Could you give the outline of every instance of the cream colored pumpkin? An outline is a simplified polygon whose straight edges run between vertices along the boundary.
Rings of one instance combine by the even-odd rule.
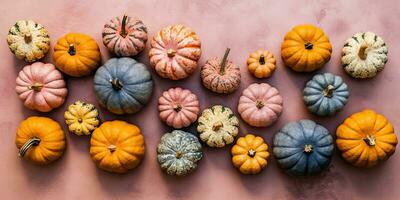
[[[377,75],[377,73],[383,70],[385,65],[388,60],[388,49],[384,40],[373,32],[364,32],[362,33],[357,33],[347,40],[342,50],[342,64],[346,72],[351,76],[355,78],[371,78]]]

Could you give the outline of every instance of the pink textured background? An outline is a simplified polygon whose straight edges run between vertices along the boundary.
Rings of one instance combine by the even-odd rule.
[[[219,149],[204,148],[205,155],[198,170],[188,177],[178,178],[167,176],[158,167],[155,149],[161,135],[171,129],[158,120],[157,100],[161,92],[173,86],[181,86],[191,89],[199,96],[202,109],[220,103],[230,106],[235,112],[239,96],[244,88],[254,82],[267,82],[278,88],[284,98],[284,113],[272,127],[260,129],[250,127],[241,121],[240,134],[252,132],[263,136],[270,146],[275,132],[289,121],[310,118],[325,126],[334,134],[336,127],[350,114],[368,107],[386,115],[398,131],[400,127],[400,98],[399,87],[400,83],[399,34],[400,4],[398,0],[377,1],[373,0],[341,0],[245,1],[157,1],[153,0],[131,1],[80,1],[76,0],[62,1],[49,0],[45,1],[2,0],[0,26],[1,41],[0,50],[0,89],[1,93],[0,104],[0,199],[227,199],[378,199],[398,199],[400,176],[400,154],[396,154],[384,164],[372,169],[357,169],[344,162],[336,151],[330,169],[318,176],[307,178],[292,177],[279,170],[274,159],[270,159],[269,166],[258,176],[242,176],[231,166],[229,148]],[[139,167],[123,175],[110,174],[97,169],[91,160],[88,151],[88,137],[79,137],[67,132],[68,146],[64,156],[53,164],[43,167],[35,166],[18,158],[14,141],[16,128],[21,120],[32,115],[50,116],[61,123],[66,131],[63,121],[63,113],[69,103],[79,99],[97,104],[94,95],[91,76],[84,78],[67,78],[69,93],[67,101],[62,107],[49,113],[39,113],[25,109],[15,93],[14,89],[16,76],[25,63],[16,59],[9,51],[5,39],[9,28],[19,19],[32,19],[42,24],[48,29],[53,47],[57,38],[71,31],[89,34],[99,42],[104,63],[110,56],[101,41],[101,29],[108,19],[124,13],[140,17],[148,27],[150,37],[163,27],[176,23],[183,23],[194,29],[201,38],[203,52],[200,65],[209,57],[222,55],[226,47],[231,47],[230,59],[242,67],[242,87],[232,95],[225,96],[213,94],[200,85],[199,68],[189,79],[175,82],[161,78],[152,71],[155,85],[152,101],[139,114],[116,116],[101,108],[102,120],[123,119],[140,126],[145,136],[147,150],[145,158]],[[342,112],[330,118],[319,118],[309,114],[302,102],[302,90],[305,83],[313,75],[295,73],[283,66],[280,57],[280,44],[285,33],[293,26],[302,23],[313,23],[323,28],[333,44],[332,60],[320,72],[328,71],[342,76],[349,87],[351,95],[349,102]],[[373,31],[384,38],[389,47],[389,60],[384,71],[372,80],[360,81],[351,78],[345,74],[340,65],[341,49],[345,39],[360,31]],[[276,72],[270,79],[255,79],[247,71],[245,62],[249,53],[260,48],[270,49],[278,59]],[[147,48],[137,59],[148,64],[149,42]],[[52,62],[52,51],[45,58],[45,62]],[[193,125],[189,130],[195,130]]]

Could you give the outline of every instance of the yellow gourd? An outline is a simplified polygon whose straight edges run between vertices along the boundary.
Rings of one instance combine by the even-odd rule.
[[[97,128],[100,122],[99,119],[99,115],[98,111],[94,105],[80,101],[76,101],[75,103],[69,105],[67,110],[64,114],[65,122],[68,126],[69,131],[77,135],[88,135],[96,128]]]

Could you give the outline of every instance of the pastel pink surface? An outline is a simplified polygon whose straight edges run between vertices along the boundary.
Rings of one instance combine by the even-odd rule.
[[[0,32],[4,42],[0,45],[1,89],[0,108],[2,114],[0,118],[0,192],[2,199],[194,199],[383,199],[398,199],[400,176],[400,152],[395,154],[383,164],[371,169],[357,169],[344,162],[336,151],[330,167],[324,174],[308,178],[292,177],[279,170],[274,159],[270,159],[267,167],[261,174],[254,176],[240,175],[230,162],[230,146],[222,149],[203,148],[205,155],[197,171],[188,177],[178,178],[167,176],[159,168],[156,157],[156,147],[163,133],[172,130],[159,120],[157,105],[158,99],[162,92],[172,87],[183,87],[189,89],[199,97],[201,110],[217,103],[227,105],[237,113],[237,103],[243,89],[255,82],[266,82],[279,90],[284,100],[284,110],[276,123],[267,128],[254,128],[241,121],[240,134],[254,133],[262,136],[271,147],[273,134],[287,122],[307,118],[326,126],[333,135],[336,128],[347,116],[364,108],[371,108],[384,115],[393,123],[396,130],[400,130],[400,91],[400,57],[399,38],[400,2],[396,0],[379,1],[365,0],[319,1],[315,0],[267,1],[189,1],[185,0],[169,1],[144,0],[140,1],[59,1],[45,0],[41,1],[3,0],[0,10],[3,15],[0,21]],[[103,109],[99,110],[103,120],[122,119],[138,125],[142,129],[146,142],[146,156],[139,167],[124,175],[115,175],[97,169],[89,156],[89,138],[76,136],[67,132],[67,148],[63,157],[52,165],[41,167],[19,159],[14,142],[16,128],[21,121],[31,115],[49,116],[61,123],[66,132],[67,128],[63,121],[63,113],[69,104],[79,99],[98,105],[93,91],[92,76],[81,78],[66,78],[69,92],[66,102],[63,106],[47,114],[31,111],[25,108],[15,92],[15,78],[26,63],[16,59],[8,49],[5,39],[9,29],[18,19],[32,19],[41,23],[48,29],[53,47],[58,38],[69,32],[81,32],[93,36],[100,46],[104,63],[110,56],[102,42],[101,31],[107,20],[124,13],[139,17],[149,29],[149,38],[166,25],[181,23],[194,29],[202,41],[201,66],[209,57],[222,56],[226,47],[232,48],[229,59],[241,67],[242,79],[241,87],[231,95],[217,95],[204,88],[200,80],[200,67],[187,79],[176,81],[160,78],[150,67],[155,83],[153,97],[147,106],[140,112],[134,115],[116,116]],[[280,56],[280,45],[285,33],[296,24],[313,23],[323,28],[332,42],[333,50],[331,61],[318,72],[329,72],[341,75],[349,87],[351,95],[343,111],[332,117],[320,118],[309,113],[302,102],[302,89],[314,73],[306,74],[295,73],[283,66]],[[346,75],[340,64],[341,49],[346,39],[360,31],[373,31],[385,39],[389,49],[389,61],[383,71],[372,80],[355,80]],[[269,50],[277,57],[277,68],[270,79],[256,79],[246,70],[246,60],[249,53],[265,48]],[[148,65],[149,41],[145,50],[135,58]],[[42,62],[52,62],[52,50]],[[188,130],[194,132],[195,128],[193,124]]]

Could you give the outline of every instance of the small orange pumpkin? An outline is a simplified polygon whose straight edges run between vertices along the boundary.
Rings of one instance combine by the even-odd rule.
[[[101,56],[100,52],[99,47],[94,39],[87,35],[80,33],[69,33],[64,36],[60,38],[54,48],[54,53],[53,58],[55,62],[56,67],[64,73],[74,77],[80,77],[88,75],[92,73],[99,65],[101,60]]]
[[[22,121],[17,130],[16,139],[15,138],[16,145],[19,150],[19,156],[34,163],[39,165],[43,165],[48,164],[56,160],[61,157],[66,146],[65,135],[60,125],[55,121],[49,118],[45,117],[37,117],[33,116],[35,117],[30,117],[23,121]]]
[[[276,60],[273,54],[270,52],[266,50],[258,50],[258,51],[251,53],[248,59],[247,60],[247,65],[249,72],[258,78],[266,78],[270,77],[275,70],[276,66]]]
[[[324,66],[330,59],[332,51],[332,46],[328,38],[325,34],[322,29],[310,24],[296,26],[290,31],[286,34],[283,42],[281,48],[281,54],[284,64],[289,67],[293,70],[299,72],[310,72],[318,69]]]

